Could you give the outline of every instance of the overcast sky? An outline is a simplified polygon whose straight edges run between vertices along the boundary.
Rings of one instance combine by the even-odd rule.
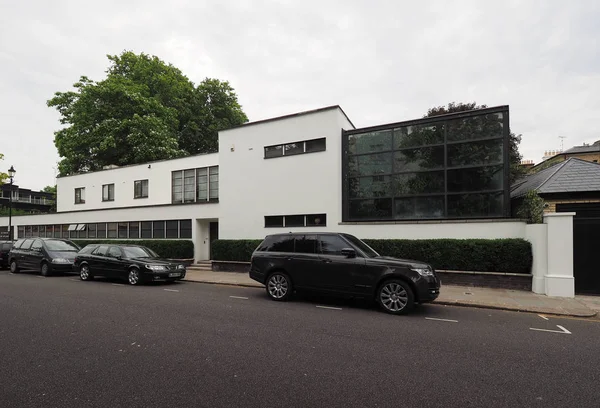
[[[208,76],[230,81],[251,121],[339,103],[357,127],[419,118],[431,107],[454,101],[473,101],[491,106],[510,104],[511,131],[524,134],[521,149],[525,159],[540,160],[544,150],[561,148],[559,136],[565,136],[564,148],[600,139],[600,55],[597,42],[600,34],[600,1],[431,1],[293,0],[277,1],[222,0],[205,1],[165,0],[124,1],[26,0],[0,1],[0,152],[6,156],[0,167],[16,166],[16,183],[23,187],[37,189],[53,184],[58,158],[53,142],[53,132],[59,128],[58,114],[45,103],[57,91],[68,91],[82,74],[100,81],[108,65],[106,54],[118,54],[124,50],[153,54],[178,67],[196,84]]]

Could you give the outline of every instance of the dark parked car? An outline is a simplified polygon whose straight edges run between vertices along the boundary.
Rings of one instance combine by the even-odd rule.
[[[0,241],[0,269],[8,268],[9,264],[9,259],[8,255],[13,245],[13,241]]]
[[[21,270],[38,270],[44,277],[54,273],[63,273],[72,272],[72,267],[75,256],[80,249],[76,244],[68,240],[51,238],[26,238],[17,240],[9,253],[9,257],[10,269],[12,273],[17,273]]]
[[[73,267],[79,274],[82,281],[92,280],[96,276],[103,276],[109,278],[124,278],[132,285],[137,285],[144,282],[157,281],[173,281],[183,279],[187,273],[184,265],[176,261],[162,258],[149,248],[142,246],[122,244],[90,244],[85,247],[77,254]]]
[[[376,300],[384,311],[394,314],[402,314],[411,310],[415,302],[422,303],[431,302],[439,296],[440,283],[433,268],[424,262],[381,256],[364,242],[352,235],[340,233],[288,233],[269,235],[265,239],[253,253],[249,275],[253,279],[265,285],[270,298],[281,301],[289,299],[294,290],[305,290],[372,298]]]

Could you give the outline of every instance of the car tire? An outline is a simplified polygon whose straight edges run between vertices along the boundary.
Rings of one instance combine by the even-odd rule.
[[[87,264],[84,264],[80,266],[79,271],[80,280],[84,281],[88,281],[93,280],[93,276]]]
[[[377,291],[376,300],[380,307],[387,313],[398,315],[407,313],[414,308],[414,294],[409,284],[400,279],[392,279],[384,282],[380,285]]]
[[[46,277],[50,276],[51,272],[50,271],[50,267],[47,262],[42,262],[40,269],[40,272],[42,276]]]
[[[17,260],[11,260],[10,265],[10,272],[14,274],[19,273],[20,270],[16,261]]]
[[[293,291],[293,287],[292,282],[289,276],[283,272],[278,271],[269,275],[266,281],[266,291],[268,295],[272,300],[279,301],[286,301],[290,299],[292,295]]]
[[[131,268],[128,273],[128,277],[127,279],[129,284],[133,286],[136,286],[141,284],[142,279],[140,270],[136,268]]]

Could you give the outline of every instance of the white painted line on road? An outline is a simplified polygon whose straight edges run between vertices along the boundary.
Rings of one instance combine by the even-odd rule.
[[[543,319],[548,321],[549,319],[544,316],[540,314],[537,315]]]
[[[234,296],[228,296],[231,298],[238,299],[242,299],[247,300],[250,298],[246,297]]]
[[[179,290],[171,289],[164,289],[165,291],[174,292],[179,292]]]
[[[560,331],[556,330],[552,330],[535,328],[529,328],[532,330],[539,331],[556,333],[565,334],[572,334],[572,333],[562,326],[558,325],[556,326],[560,329],[562,330]]]
[[[344,310],[341,308],[325,306],[321,306],[317,305],[316,307],[318,308],[334,310]]]
[[[449,322],[453,322],[457,323],[459,321],[455,320],[447,319],[431,318],[427,317],[424,319],[428,320],[441,321]]]
[[[126,285],[122,284],[113,283],[110,285],[117,286],[124,286]]]
[[[46,278],[43,276],[38,276],[36,275],[37,278]]]

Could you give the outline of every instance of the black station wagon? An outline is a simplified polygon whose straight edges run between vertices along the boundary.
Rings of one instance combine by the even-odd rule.
[[[414,303],[424,303],[433,301],[439,296],[440,282],[433,268],[424,262],[381,256],[364,242],[353,235],[340,233],[288,233],[268,235],[252,255],[250,277],[266,286],[267,294],[271,299],[281,301],[289,299],[294,290],[301,290],[327,292],[375,299],[384,311],[393,314],[404,314],[413,308]]]
[[[187,273],[184,265],[176,261],[162,258],[149,248],[142,246],[123,244],[90,244],[83,248],[76,256],[73,267],[79,274],[81,280],[86,281],[92,280],[96,276],[103,276],[109,278],[126,279],[130,285],[137,285],[144,282],[159,281],[174,281],[183,279]]]

